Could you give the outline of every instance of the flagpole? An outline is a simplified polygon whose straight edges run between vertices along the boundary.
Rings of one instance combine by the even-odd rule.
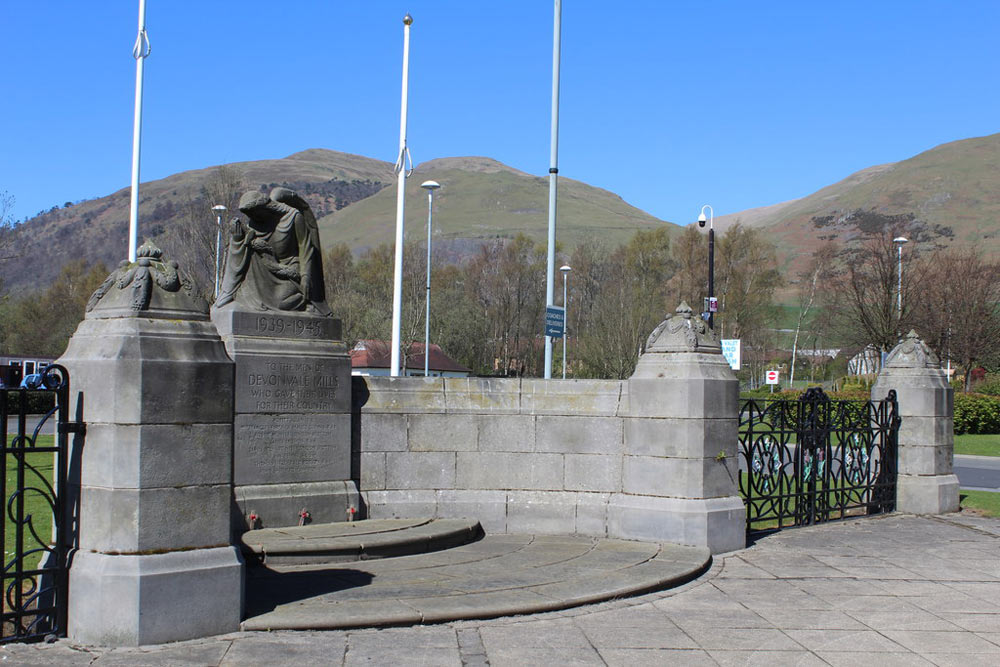
[[[400,125],[399,153],[395,168],[398,175],[395,247],[391,352],[391,376],[396,377],[400,374],[402,278],[404,223],[405,187],[407,172],[405,163],[408,155],[406,140],[408,85],[408,66],[410,27],[413,21],[412,16],[407,13],[403,20],[404,28],[403,68]]]
[[[129,262],[135,262],[136,254],[138,230],[138,215],[141,125],[142,109],[143,71],[144,61],[151,51],[148,37],[145,26],[145,0],[139,0],[138,34],[133,50],[133,56],[136,60],[136,73],[133,138],[130,212],[128,258]]]
[[[552,71],[551,131],[550,146],[548,234],[546,285],[546,306],[553,305],[554,293],[555,254],[558,164],[559,81],[560,65],[561,17],[561,0],[554,0],[553,64]],[[551,336],[545,335],[545,349],[544,378],[550,379],[552,374],[553,340]]]

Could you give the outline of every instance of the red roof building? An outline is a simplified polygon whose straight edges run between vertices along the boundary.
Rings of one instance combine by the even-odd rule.
[[[391,362],[390,343],[378,340],[360,340],[350,352],[353,375],[389,376]],[[428,377],[468,377],[472,373],[471,369],[463,366],[446,355],[437,344],[430,344],[429,349]],[[410,345],[404,359],[400,360],[404,367],[406,376],[424,376],[425,343],[414,342]]]

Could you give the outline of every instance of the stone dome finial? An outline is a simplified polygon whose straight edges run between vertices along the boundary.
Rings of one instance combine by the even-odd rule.
[[[692,309],[687,303],[682,301],[676,309],[674,314],[666,319],[657,326],[646,341],[646,352],[686,352],[721,353],[721,346],[715,333],[701,317],[696,317]]]
[[[897,368],[940,368],[940,361],[933,351],[923,342],[914,330],[910,330],[903,340],[890,352],[886,359],[885,366]]]

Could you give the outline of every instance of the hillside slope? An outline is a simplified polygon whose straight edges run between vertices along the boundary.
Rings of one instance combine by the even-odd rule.
[[[852,227],[837,223],[818,228],[812,218],[830,216],[836,221],[858,209],[873,209],[886,214],[914,214],[917,220],[928,225],[949,227],[953,233],[949,243],[962,247],[978,247],[991,256],[1000,256],[1000,133],[988,136],[961,140],[941,145],[903,161],[870,167],[855,173],[806,197],[774,205],[719,217],[715,222],[723,228],[737,220],[760,229],[777,244],[786,263],[785,270],[794,272],[827,237],[846,241],[852,232]]]
[[[436,180],[442,187],[434,193],[433,236],[435,244],[448,249],[453,256],[460,256],[486,240],[499,237],[510,238],[522,232],[543,246],[547,237],[548,213],[548,180],[522,172],[486,157],[457,157],[432,160],[418,165],[407,181],[405,226],[407,238],[426,239],[427,194],[419,185],[426,180]],[[626,203],[616,194],[572,179],[560,178],[557,214],[557,241],[566,251],[591,238],[616,246],[626,240],[638,229],[650,230],[665,225],[678,229]],[[343,242],[355,250],[392,242],[395,234],[396,187],[390,187],[350,206],[323,217],[320,221],[321,236],[324,246]]]

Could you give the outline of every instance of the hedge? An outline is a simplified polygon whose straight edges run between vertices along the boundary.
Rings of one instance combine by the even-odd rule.
[[[981,394],[963,393],[956,393],[954,403],[954,431],[955,435],[968,434],[1000,434],[1000,397]]]
[[[55,406],[55,393],[53,392],[8,390],[2,393],[7,395],[7,405],[8,415],[12,416],[17,414],[20,410],[21,393],[26,394],[27,400],[27,410],[28,414],[45,414]]]

